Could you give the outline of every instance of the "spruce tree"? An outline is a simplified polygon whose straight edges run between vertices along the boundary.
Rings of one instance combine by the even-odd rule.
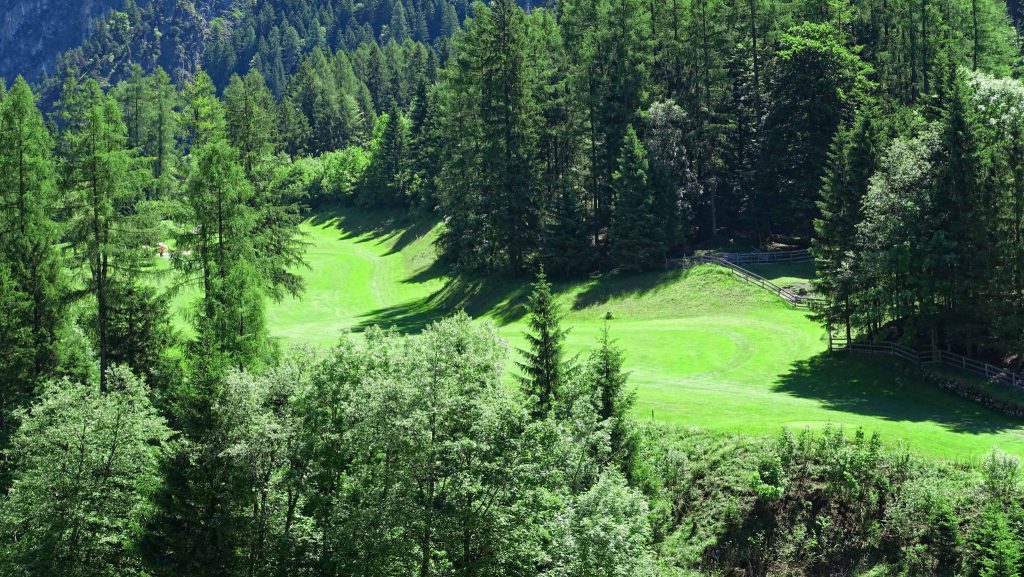
[[[587,214],[581,191],[571,187],[563,187],[557,191],[550,211],[548,227],[546,231],[543,258],[546,267],[558,275],[571,276],[582,274],[591,271],[594,263],[595,251],[588,230]]]
[[[529,301],[530,320],[528,325],[531,331],[524,334],[529,346],[519,351],[525,360],[516,363],[524,373],[519,380],[530,400],[534,416],[540,418],[548,415],[557,402],[565,368],[563,364],[563,344],[567,331],[561,328],[562,312],[552,293],[552,288],[541,268],[533,285]]]
[[[624,475],[631,478],[636,448],[629,421],[629,415],[635,404],[636,392],[627,389],[627,375],[623,370],[623,352],[611,337],[607,321],[603,327],[598,348],[590,355],[587,375],[592,381],[596,391],[599,419],[611,422],[610,437],[611,453],[612,461],[619,465]]]
[[[814,221],[815,235],[811,243],[817,266],[816,290],[825,297],[827,304],[819,313],[827,324],[844,326],[847,339],[852,336],[853,297],[856,291],[857,274],[853,269],[852,259],[857,249],[857,225],[862,221],[861,202],[868,189],[869,181],[877,168],[879,152],[879,134],[871,110],[861,109],[852,129],[838,131],[830,153],[829,163],[820,192],[821,199],[817,203],[821,216]]]
[[[837,129],[849,120],[867,87],[865,78],[866,66],[857,55],[844,45],[841,31],[828,24],[805,23],[789,30],[782,38],[782,45],[777,57],[768,107],[762,128],[764,138],[758,172],[758,191],[753,204],[763,234],[805,234],[810,232],[815,211],[814,203],[821,183],[820,179],[828,162],[829,148]]]
[[[371,206],[405,206],[409,204],[410,157],[409,126],[408,120],[398,108],[393,108],[389,114],[382,115],[378,120],[379,138],[375,139],[370,166],[368,168],[368,189],[364,193],[362,200],[363,204]]]
[[[28,401],[36,384],[47,378],[58,362],[57,337],[64,320],[66,290],[58,248],[59,230],[53,219],[57,197],[55,166],[52,156],[53,141],[46,127],[31,90],[23,78],[19,76],[0,103],[0,264],[6,269],[5,298],[5,313],[13,324],[3,335],[5,352],[0,358],[0,420],[0,443],[4,443],[11,432],[9,425],[10,411]]]
[[[1013,577],[1020,574],[1022,555],[1022,545],[1019,537],[1006,513],[997,504],[991,504],[982,511],[978,526],[971,538],[972,549],[968,564],[973,573],[981,577]]]
[[[648,183],[648,165],[647,152],[631,125],[626,132],[618,162],[618,167],[613,176],[614,201],[611,226],[609,232],[610,256],[614,266],[627,270],[644,270],[665,266],[666,250],[664,238],[664,229],[656,212],[656,201],[654,192]]]

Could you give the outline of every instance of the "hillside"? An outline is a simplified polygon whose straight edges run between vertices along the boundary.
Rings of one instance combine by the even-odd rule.
[[[34,81],[55,71],[57,54],[80,45],[87,39],[95,19],[103,15],[112,8],[120,8],[123,0],[84,0],[70,4],[62,0],[4,0],[0,17],[0,78],[11,80],[19,73]]]
[[[687,271],[601,277],[593,280],[556,285],[559,301],[567,313],[565,324],[571,328],[566,346],[572,354],[586,355],[594,347],[605,319],[625,352],[631,384],[639,390],[636,414],[646,419],[756,435],[775,435],[781,427],[818,429],[829,423],[879,432],[891,442],[904,441],[915,451],[928,456],[972,461],[995,447],[1024,456],[1024,426],[924,384],[899,364],[882,358],[827,357],[822,327],[770,294],[739,282],[724,270],[703,266]],[[417,333],[431,322],[460,310],[495,323],[513,348],[523,346],[526,281],[503,278],[454,278],[433,256],[437,229],[401,218],[400,213],[348,209],[315,217],[302,224],[308,243],[305,295],[269,306],[268,323],[272,334],[291,344],[333,345],[344,331],[360,331],[373,324]],[[783,282],[807,271],[793,266],[758,270]],[[508,364],[509,373],[516,372],[514,353]]]

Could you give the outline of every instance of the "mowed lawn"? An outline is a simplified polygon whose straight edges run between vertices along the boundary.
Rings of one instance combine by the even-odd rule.
[[[555,286],[567,314],[569,351],[582,357],[595,345],[605,321],[626,354],[626,366],[638,391],[638,417],[757,435],[774,435],[783,427],[821,427],[828,423],[881,432],[888,444],[904,443],[923,455],[960,460],[977,460],[994,446],[1024,456],[1024,426],[917,381],[898,363],[883,357],[827,355],[824,331],[803,312],[790,308],[772,295],[735,280],[727,271],[711,265],[689,270],[630,276],[610,276]],[[303,224],[308,244],[305,295],[269,306],[268,317],[272,334],[286,342],[331,345],[346,331],[358,332],[371,325],[389,326],[415,333],[427,323],[459,310],[495,323],[510,343],[509,371],[514,371],[514,349],[523,344],[526,281],[519,279],[451,279],[433,256],[437,230],[425,225],[407,227],[396,213],[342,211],[321,214]],[[799,278],[800,272],[786,270],[775,276]]]

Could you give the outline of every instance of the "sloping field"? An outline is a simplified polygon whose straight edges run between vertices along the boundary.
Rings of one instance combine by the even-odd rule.
[[[902,441],[923,455],[962,460],[978,458],[994,446],[1024,456],[1024,426],[920,383],[895,362],[885,358],[828,356],[822,328],[772,295],[735,280],[726,270],[704,265],[691,270],[636,276],[603,278],[555,286],[567,313],[569,352],[584,354],[596,341],[607,316],[613,336],[625,350],[632,383],[638,390],[638,416],[750,434],[774,434],[782,427],[819,427],[829,423],[880,431],[889,443]],[[521,346],[526,283],[520,279],[451,279],[434,257],[436,230],[426,225],[407,226],[396,213],[343,211],[319,215],[303,224],[309,244],[306,295],[271,305],[268,315],[273,334],[288,342],[328,345],[344,332],[378,324],[412,332],[432,321],[462,308],[474,317],[492,319],[514,347]],[[803,271],[784,270],[774,276],[799,281]]]

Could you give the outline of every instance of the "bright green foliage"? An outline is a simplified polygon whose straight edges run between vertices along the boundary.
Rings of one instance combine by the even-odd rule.
[[[181,122],[184,133],[186,146],[189,151],[196,150],[206,143],[226,137],[226,124],[224,106],[217,98],[215,88],[208,74],[201,70],[190,83],[186,84],[182,91],[182,97],[183,103],[181,115]]]
[[[363,149],[359,147],[349,147],[344,149],[323,154],[316,159],[318,166],[318,183],[311,193],[311,201],[319,203],[344,203],[353,201],[358,187],[364,182],[365,174],[371,163],[370,155]]]
[[[177,175],[180,161],[178,139],[180,127],[180,96],[177,89],[163,69],[158,69],[150,78],[150,102],[152,114],[149,136],[144,146],[144,155],[151,159],[154,181],[152,196],[159,199],[173,197],[178,185]]]
[[[94,384],[59,381],[46,385],[29,411],[20,415],[23,423],[13,441],[12,456],[17,464],[13,484],[0,509],[0,528],[4,536],[0,559],[5,575],[74,575],[117,576],[138,574],[142,569],[137,549],[141,526],[150,512],[149,497],[159,485],[158,464],[170,431],[149,401],[147,385],[123,367],[111,367],[107,380],[108,391],[102,394]]]
[[[1014,577],[1020,574],[1022,555],[1022,546],[1019,534],[1014,528],[1012,522],[1006,512],[997,507],[989,506],[982,511],[978,526],[970,538],[972,549],[968,562],[972,574],[981,577]]]
[[[257,220],[255,209],[250,205],[254,192],[239,162],[237,152],[224,141],[214,141],[193,152],[193,165],[186,192],[188,210],[185,229],[178,240],[180,255],[175,262],[186,277],[201,283],[203,296],[197,311],[197,332],[206,337],[215,348],[203,352],[214,355],[222,354],[230,364],[244,369],[259,361],[266,352],[266,335],[262,290],[270,281],[257,268]]]
[[[581,457],[556,445],[537,452],[535,448],[555,438],[533,428],[517,395],[500,381],[505,349],[492,326],[475,324],[463,315],[429,326],[419,338],[404,338],[374,330],[358,343],[345,338],[315,370],[312,386],[298,397],[298,412],[305,432],[303,452],[309,455],[306,508],[324,546],[319,562],[336,574],[400,574],[439,575],[473,570],[482,575],[538,572],[536,561],[543,545],[543,520],[551,515],[546,491],[560,491],[561,468]]]
[[[333,56],[333,62],[321,50],[315,50],[305,58],[289,84],[288,101],[302,117],[288,111],[290,131],[288,135],[294,147],[298,145],[297,134],[309,129],[309,140],[305,150],[309,152],[327,152],[363,142],[375,117],[374,110],[368,108],[361,94],[368,89],[355,76],[348,56],[342,51]]]
[[[647,152],[631,125],[626,132],[616,170],[613,176],[614,202],[609,237],[611,260],[616,267],[633,271],[644,270],[665,266],[666,251],[664,227],[659,223],[655,208],[656,204],[655,193],[649,182],[649,168]]]
[[[281,100],[278,113],[279,123],[279,132],[283,150],[293,156],[304,154],[307,150],[311,137],[311,130],[308,119],[295,105],[289,96]]]
[[[632,479],[637,447],[631,414],[635,407],[636,391],[627,387],[628,376],[623,369],[624,353],[611,338],[607,321],[602,330],[598,346],[591,354],[586,365],[585,378],[591,380],[597,397],[597,414],[600,419],[608,423],[609,431],[609,444],[612,462],[616,463],[627,478]]]
[[[520,377],[520,382],[533,406],[533,412],[536,417],[546,416],[559,401],[564,375],[567,369],[563,359],[563,342],[567,332],[561,328],[562,313],[558,304],[553,297],[550,285],[542,269],[532,286],[532,292],[529,298],[529,332],[524,334],[529,348],[519,351],[524,360],[516,364],[525,374]]]
[[[647,520],[648,506],[643,496],[628,486],[620,475],[612,473],[601,477],[590,490],[574,499],[556,532],[555,558],[557,567],[544,575],[574,577],[628,577],[647,575],[649,570],[646,545],[650,538],[650,528]]]
[[[52,216],[56,207],[56,183],[52,153],[53,142],[27,83],[19,77],[0,102],[0,272],[0,297],[3,301],[4,330],[0,331],[0,347],[4,352],[0,361],[0,441],[4,445],[14,429],[11,412],[29,401],[34,387],[56,367],[60,353],[57,341],[65,310],[62,265],[55,247],[59,232]]]

